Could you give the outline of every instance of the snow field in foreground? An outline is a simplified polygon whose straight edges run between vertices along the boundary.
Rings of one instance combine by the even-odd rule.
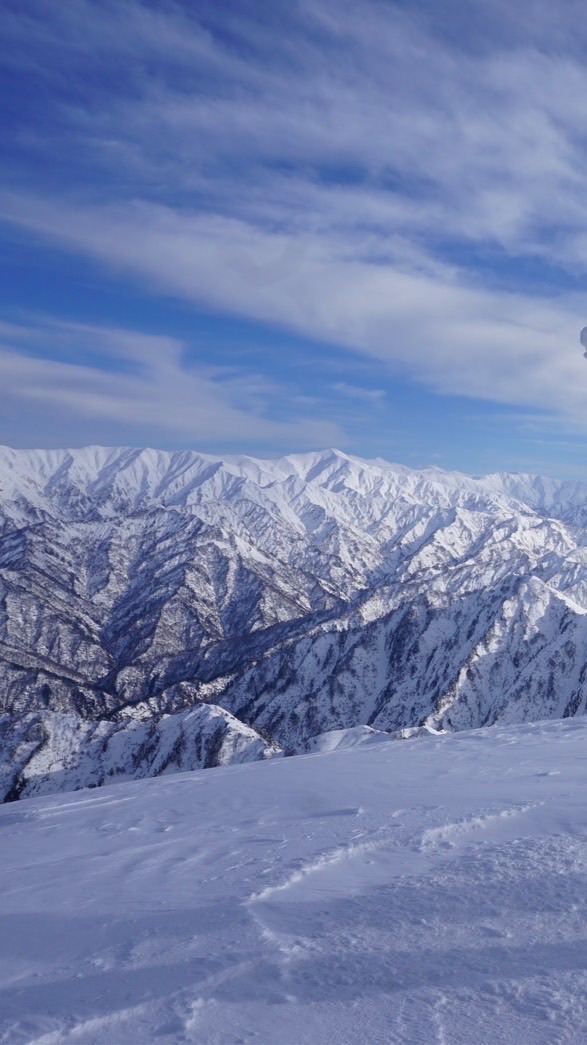
[[[542,1043],[587,1041],[587,721],[576,720],[369,745],[348,750],[184,774],[0,806],[0,1041],[3,1045],[83,1043],[316,1043]]]

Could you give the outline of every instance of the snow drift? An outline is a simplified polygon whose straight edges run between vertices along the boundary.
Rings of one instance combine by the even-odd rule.
[[[587,1022],[587,838],[585,822],[587,719],[466,732],[405,743],[366,744],[354,749],[162,777],[66,795],[39,798],[0,807],[0,1043],[116,1045],[242,1042],[314,1045],[318,1042],[477,1045],[513,1042],[535,1045],[584,1042]]]

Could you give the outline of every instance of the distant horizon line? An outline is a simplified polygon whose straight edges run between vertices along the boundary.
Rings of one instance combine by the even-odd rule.
[[[474,480],[481,480],[497,476],[527,477],[532,479],[547,478],[561,483],[587,486],[587,479],[583,477],[564,477],[546,472],[538,472],[504,469],[482,472],[470,472],[456,468],[444,467],[434,464],[416,466],[390,460],[382,456],[370,457],[349,453],[336,447],[281,453],[271,456],[242,452],[216,452],[200,450],[194,447],[181,447],[170,449],[149,445],[87,443],[78,446],[16,447],[6,443],[0,443],[0,454],[7,452],[18,455],[35,454],[78,454],[90,451],[99,451],[107,453],[125,453],[136,455],[152,453],[170,458],[179,455],[188,455],[207,459],[219,463],[243,460],[266,463],[314,458],[322,459],[329,455],[371,466],[383,466],[410,473],[434,473],[448,475],[457,475]]]

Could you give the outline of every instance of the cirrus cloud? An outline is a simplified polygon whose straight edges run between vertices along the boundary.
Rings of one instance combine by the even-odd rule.
[[[579,425],[587,415],[587,382],[575,339],[587,308],[581,282],[587,278],[587,138],[582,101],[587,91],[584,51],[587,35],[576,0],[557,6],[534,0],[527,18],[501,0],[439,5],[366,0],[360,8],[344,0],[279,0],[259,18],[256,4],[235,0],[222,5],[82,0],[50,7],[38,0],[7,4],[2,64],[24,88],[6,115],[7,164],[0,185],[0,218],[31,239],[94,261],[134,290],[268,327],[339,352],[340,379],[328,383],[333,396],[364,401],[365,418],[374,393],[353,381],[348,361],[366,359],[391,381],[411,380],[439,397],[462,396],[550,414]],[[53,389],[55,407],[85,401],[85,412],[159,418],[161,402],[173,413],[165,427],[199,439],[251,433],[266,444],[302,437],[319,442],[346,437],[336,422],[300,417],[293,409],[312,388],[277,391],[279,421],[272,413],[272,381],[259,370],[217,377],[214,344],[201,345],[199,370],[189,371],[181,362],[175,338],[159,343],[160,359],[126,374],[55,357],[42,362],[54,376],[20,383],[20,398]],[[3,361],[7,375],[32,364],[21,344],[11,345]],[[326,405],[318,395],[317,411],[336,415],[336,398]],[[292,416],[282,420],[288,394]]]

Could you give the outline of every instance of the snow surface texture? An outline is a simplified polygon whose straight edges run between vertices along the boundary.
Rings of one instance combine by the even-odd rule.
[[[0,813],[0,1041],[5,1045],[207,1043],[407,1045],[576,1044],[587,1040],[587,834],[585,808],[587,784],[587,719],[563,722],[480,730],[402,743],[377,743],[346,750],[158,778],[2,806]]]
[[[191,452],[90,448],[70,451],[0,451],[0,711],[9,716],[10,760],[21,768],[4,791],[12,797],[27,793],[55,789],[29,762],[31,713],[42,713],[42,730],[51,740],[42,757],[61,774],[63,751],[68,751],[78,786],[108,778],[109,769],[94,743],[95,765],[88,762],[85,727],[55,716],[73,716],[92,724],[91,734],[106,736],[115,724],[119,745],[128,727],[128,757],[117,764],[126,775],[142,775],[168,765],[161,716],[182,714],[203,702],[230,711],[232,732],[242,727],[244,746],[260,730],[250,751],[266,758],[269,738],[286,751],[301,752],[332,743],[311,738],[364,725],[380,731],[460,729],[584,714],[587,700],[587,484],[502,474],[478,478],[431,469],[419,472],[380,461],[362,461],[333,450],[263,462],[249,457],[216,458]],[[143,760],[136,725],[147,721],[164,746]],[[216,764],[205,733],[200,754],[181,765]]]

